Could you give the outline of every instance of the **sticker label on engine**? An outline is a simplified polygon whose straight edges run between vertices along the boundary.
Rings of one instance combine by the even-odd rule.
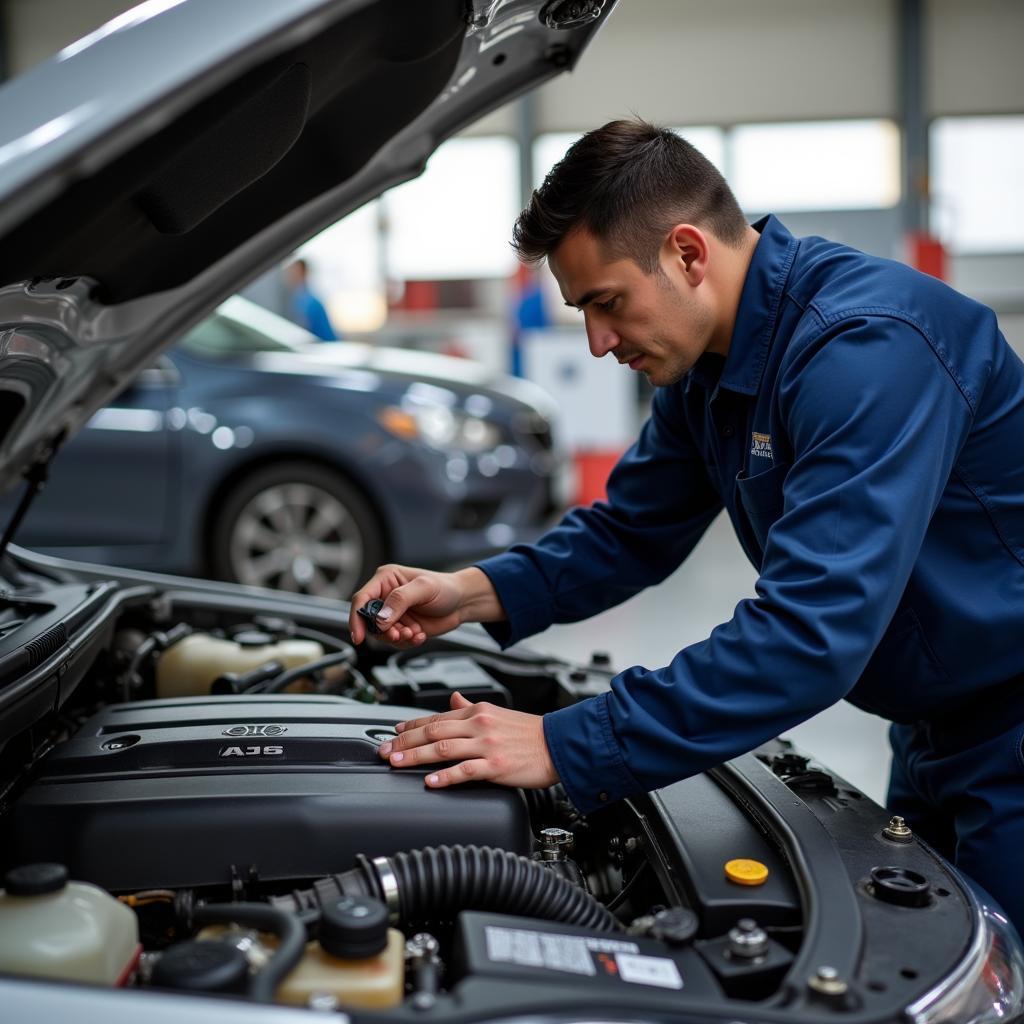
[[[638,944],[621,940],[553,934],[520,929],[485,926],[487,957],[492,961],[587,976],[606,975],[630,983],[677,989],[684,986],[675,963],[670,959],[640,955]]]
[[[682,989],[683,982],[675,962],[667,958],[620,953],[615,956],[619,974],[623,981],[672,989]]]

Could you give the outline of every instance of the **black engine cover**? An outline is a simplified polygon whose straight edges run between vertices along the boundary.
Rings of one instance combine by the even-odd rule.
[[[335,697],[285,696],[187,698],[113,705],[89,720],[73,738],[54,749],[40,766],[40,774],[14,807],[8,847],[10,864],[53,860],[67,865],[73,877],[116,891],[218,884],[229,880],[232,864],[244,873],[254,864],[263,880],[306,879],[349,869],[358,853],[373,857],[440,843],[492,845],[528,854],[531,838],[526,807],[521,792],[484,783],[428,792],[422,783],[427,770],[392,770],[375,752],[397,722],[423,713],[414,709],[366,705]]]

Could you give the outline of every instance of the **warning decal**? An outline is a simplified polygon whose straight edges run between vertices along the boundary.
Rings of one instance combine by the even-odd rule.
[[[682,989],[683,982],[675,962],[668,958],[620,953],[616,955],[619,975],[624,981],[673,989]]]
[[[520,929],[485,926],[487,956],[490,961],[586,976],[601,975],[622,982],[680,990],[684,984],[675,961],[667,957],[641,955],[637,943],[612,939],[563,935]]]
[[[592,976],[597,974],[591,952],[636,953],[639,947],[634,943],[608,939],[601,939],[542,933],[525,930],[486,926],[487,957],[493,962],[503,962]]]

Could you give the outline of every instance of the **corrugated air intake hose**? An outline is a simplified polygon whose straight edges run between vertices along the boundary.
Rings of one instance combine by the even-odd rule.
[[[318,909],[330,900],[344,895],[376,897],[388,906],[393,924],[407,931],[438,921],[451,921],[462,910],[492,911],[550,920],[604,932],[622,930],[619,921],[593,896],[527,857],[497,848],[455,845],[423,848],[371,860],[360,855],[355,869],[319,880],[312,889],[296,890],[288,896],[273,898],[272,905],[300,913]]]

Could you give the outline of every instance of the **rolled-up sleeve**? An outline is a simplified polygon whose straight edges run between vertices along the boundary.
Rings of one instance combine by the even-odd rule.
[[[974,404],[924,333],[906,319],[875,312],[822,322],[803,341],[791,343],[778,379],[778,398],[794,456],[783,485],[783,512],[769,529],[755,597],[739,603],[731,620],[717,627],[706,640],[681,650],[668,666],[652,671],[636,666],[614,677],[609,693],[545,716],[545,735],[565,788],[581,812],[623,796],[663,786],[743,753],[836,702],[854,687],[894,612],[914,566],[930,521],[970,427]]]

